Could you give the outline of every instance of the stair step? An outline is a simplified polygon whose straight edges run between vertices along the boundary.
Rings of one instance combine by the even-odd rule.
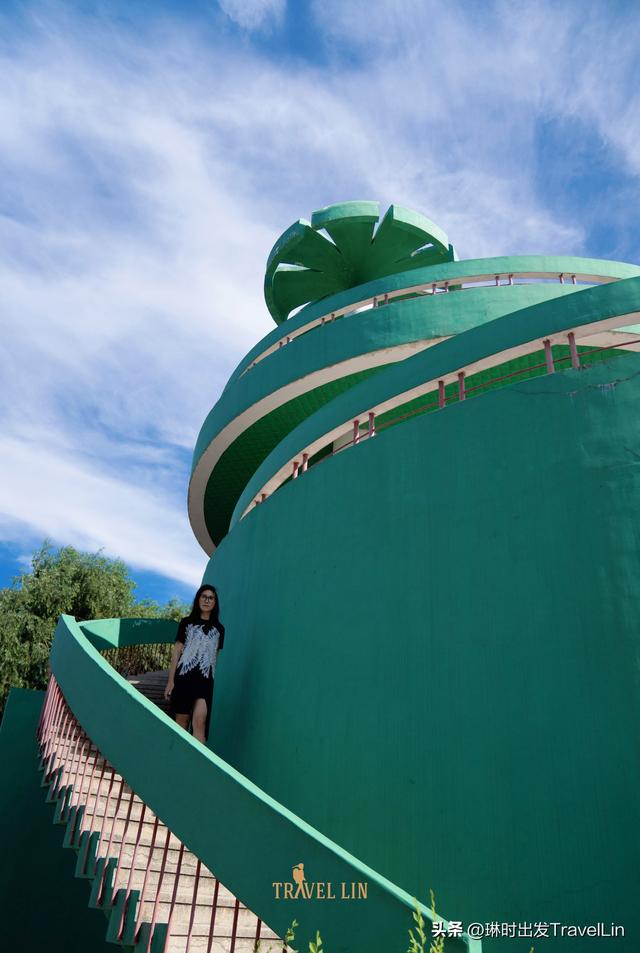
[[[185,851],[180,870],[180,884],[185,883],[190,896],[193,894],[193,888],[195,884],[197,860],[194,855]],[[198,898],[206,896],[213,896],[216,880],[212,873],[201,863],[198,884]],[[136,859],[136,865],[133,869],[133,877],[135,878],[140,870],[144,871],[148,869],[150,878],[157,878],[161,868],[161,858],[155,856],[150,866],[147,862],[147,855]],[[131,867],[131,855],[127,858],[123,858],[118,869],[118,881],[128,878]],[[165,864],[165,877],[172,877],[176,872],[176,861]],[[229,893],[230,903],[236,898],[220,884],[219,890],[220,898]],[[119,882],[118,886],[126,886]]]
[[[191,931],[190,953],[246,953],[255,953],[258,918],[228,891],[203,864],[199,865],[196,904],[193,897],[199,860],[171,832],[166,850],[167,828],[147,807],[142,820],[143,802],[104,760],[98,749],[83,736],[78,736],[77,728],[64,722],[51,737],[45,751],[57,753],[45,763],[45,778],[49,783],[48,797],[56,802],[56,821],[61,824],[70,817],[64,843],[82,848],[91,842],[91,851],[80,850],[76,874],[87,879],[91,888],[90,905],[100,907],[117,902],[109,922],[110,938],[115,941],[123,914],[127,924],[127,943],[134,943],[133,924],[140,926],[134,948],[146,948],[152,918],[157,922],[151,950],[163,949],[168,921],[171,913],[171,935],[164,953],[186,953],[187,935]],[[169,710],[163,695],[168,673],[164,670],[128,677],[130,684],[163,710]],[[260,953],[284,953],[283,941],[264,924],[260,923]],[[216,902],[212,943],[209,947],[214,898]],[[131,903],[125,907],[127,889],[131,890]],[[144,886],[144,897],[136,907],[135,897],[139,900]],[[180,860],[180,872],[176,888],[177,867]],[[71,839],[73,822],[78,826]],[[155,828],[156,834],[153,851],[151,845]],[[161,869],[163,879],[158,893]]]
[[[255,953],[255,934],[251,937],[244,937],[236,936],[235,943],[231,936],[213,936],[211,948],[211,953],[230,953],[232,947],[235,953]],[[187,933],[178,937],[172,932],[167,953],[175,953],[186,950]],[[205,953],[208,949],[208,934],[198,935],[192,934],[190,953],[201,951]],[[283,948],[281,940],[266,937],[262,942],[259,953],[268,953],[270,948],[276,953],[281,953]]]
[[[201,881],[199,886],[196,910],[208,911],[209,916],[214,895],[214,886],[206,890]],[[183,883],[181,878],[177,893],[176,902],[180,904],[187,904],[191,910],[193,894],[193,883]],[[235,897],[228,891],[223,891],[220,884],[216,907],[233,909],[235,905]],[[168,904],[173,897],[174,881],[165,877],[161,888],[160,901]],[[148,877],[145,895],[145,902],[155,899],[158,877],[157,873]],[[131,889],[142,891],[143,884],[145,879],[145,870],[135,872],[132,880]],[[126,889],[128,884],[128,875],[125,879],[119,876],[116,879],[116,889]]]
[[[217,907],[214,929],[214,936],[231,938],[235,912],[234,907]],[[184,936],[188,933],[191,911],[191,906],[187,904],[175,904],[172,922],[172,937]],[[238,912],[236,928],[236,937],[255,938],[256,930],[256,918],[247,908],[241,908]],[[194,935],[208,935],[211,918],[211,907],[197,907],[194,922]],[[168,922],[171,907],[169,902],[159,902],[157,910],[157,922]],[[152,899],[143,903],[143,920],[150,920],[153,913],[154,903]],[[277,939],[276,935],[264,927],[260,932],[273,939]]]

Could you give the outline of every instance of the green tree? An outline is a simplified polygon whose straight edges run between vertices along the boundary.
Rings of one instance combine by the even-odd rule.
[[[41,689],[46,686],[48,660],[53,633],[59,615],[66,612],[81,621],[98,618],[135,617],[180,619],[188,609],[175,598],[164,606],[150,600],[136,601],[135,585],[124,562],[107,558],[99,554],[83,553],[69,546],[55,550],[46,540],[32,558],[31,570],[15,578],[11,586],[0,590],[0,715],[3,710],[9,689],[14,686]]]

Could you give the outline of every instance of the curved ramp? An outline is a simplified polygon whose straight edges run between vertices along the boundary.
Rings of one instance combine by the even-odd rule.
[[[128,949],[150,953],[243,952],[282,943],[290,923],[297,919],[301,939],[321,931],[327,953],[389,950],[399,943],[411,924],[414,899],[280,805],[183,730],[109,663],[123,656],[131,679],[137,656],[149,665],[173,639],[176,624],[146,620],[110,620],[80,625],[70,616],[60,617],[51,654],[52,674],[39,727],[42,764],[57,822],[66,825],[65,845],[78,851],[76,876],[90,880],[90,904],[108,915],[107,939]],[[308,871],[323,872],[290,897],[299,882],[288,884],[288,870],[304,861]],[[480,942],[452,935],[446,942],[446,949],[480,953]],[[138,679],[141,689],[146,681],[157,700],[159,675]],[[360,898],[348,901],[344,892],[361,883]],[[428,926],[434,920],[430,909],[420,908]]]

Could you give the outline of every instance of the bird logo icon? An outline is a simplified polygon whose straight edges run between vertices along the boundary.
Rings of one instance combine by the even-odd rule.
[[[304,888],[305,877],[304,874],[304,864],[297,864],[292,868],[293,877],[299,888],[295,891],[294,897],[299,897],[301,893],[304,898],[307,895]]]

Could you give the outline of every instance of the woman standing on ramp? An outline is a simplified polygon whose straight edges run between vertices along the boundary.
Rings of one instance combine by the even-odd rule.
[[[216,588],[205,583],[196,592],[191,613],[180,621],[172,656],[167,683],[164,694],[166,699],[171,699],[171,712],[178,724],[187,731],[191,720],[193,736],[204,744],[208,738],[217,654],[223,647],[225,629],[219,619],[219,608]]]

